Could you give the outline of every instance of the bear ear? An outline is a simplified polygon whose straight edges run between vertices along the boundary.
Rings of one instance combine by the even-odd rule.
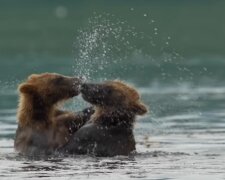
[[[29,83],[24,83],[20,85],[19,88],[18,88],[21,93],[31,94],[35,92],[35,86]]]
[[[132,107],[133,112],[137,114],[138,115],[143,115],[147,113],[148,111],[147,107],[143,104],[138,102],[139,103],[135,103]]]
[[[28,80],[34,79],[38,77],[38,74],[31,74],[28,78]]]

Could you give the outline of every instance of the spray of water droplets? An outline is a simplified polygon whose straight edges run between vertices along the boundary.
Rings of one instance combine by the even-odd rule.
[[[111,74],[107,71],[105,69],[115,65],[119,65],[122,71],[126,71],[127,67],[122,64],[122,60],[127,59],[127,56],[133,52],[135,48],[134,43],[130,42],[131,37],[138,37],[134,27],[129,26],[127,22],[120,20],[116,19],[114,15],[109,14],[105,14],[101,15],[94,14],[94,17],[89,18],[86,26],[78,31],[78,35],[75,40],[73,46],[75,61],[74,72],[75,70],[75,75],[81,76],[91,80],[96,79],[96,77],[105,77],[103,79],[110,78]]]
[[[130,76],[134,74],[130,72],[140,72],[142,67],[146,73],[146,77],[152,75],[149,71],[149,64],[151,64],[151,70],[160,72],[157,74],[153,74],[158,81],[169,82],[173,81],[178,85],[186,80],[191,80],[193,76],[192,71],[183,63],[183,59],[181,55],[171,48],[171,37],[169,36],[165,37],[165,39],[160,39],[160,28],[158,28],[155,20],[151,19],[150,15],[145,13],[143,18],[149,21],[149,26],[151,26],[152,30],[151,34],[139,31],[138,28],[131,26],[126,21],[119,19],[115,16],[107,13],[99,14],[94,13],[93,17],[89,17],[87,24],[82,28],[78,30],[78,35],[77,35],[73,45],[73,51],[75,60],[74,69],[74,75],[83,77],[89,81],[98,80],[102,81],[108,79],[120,78],[120,72],[126,73]],[[160,53],[159,58],[153,58],[150,53],[156,51]],[[154,112],[151,112],[152,121],[154,122]],[[144,43],[141,45],[136,42],[142,42]],[[131,71],[133,67],[137,71]],[[148,61],[147,65],[145,65],[145,61]],[[163,109],[168,107],[162,107]]]

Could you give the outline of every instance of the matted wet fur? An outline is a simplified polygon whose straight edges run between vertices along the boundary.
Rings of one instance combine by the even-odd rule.
[[[44,154],[48,154],[54,152],[58,148],[66,144],[73,133],[79,129],[89,118],[92,110],[87,109],[82,112],[75,113],[66,111],[63,111],[58,108],[58,105],[62,105],[62,102],[79,94],[79,86],[81,85],[81,81],[79,78],[75,78],[53,73],[45,73],[43,74],[36,74],[29,76],[27,80],[19,86],[19,103],[17,115],[18,119],[18,128],[17,128],[14,146],[16,150],[20,153],[28,155]]]
[[[83,98],[94,106],[95,112],[91,117],[90,121],[78,130],[73,136],[66,146],[65,146],[60,150],[63,152],[79,154],[88,154],[88,153],[100,156],[128,155],[135,150],[135,141],[133,133],[133,126],[135,121],[136,115],[143,115],[147,112],[147,108],[140,100],[140,96],[136,90],[132,87],[120,81],[110,81],[100,84],[83,84],[81,90]]]

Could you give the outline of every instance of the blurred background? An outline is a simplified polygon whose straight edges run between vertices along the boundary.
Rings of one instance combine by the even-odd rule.
[[[113,23],[121,23],[117,26],[123,28],[122,32],[117,31],[116,33],[131,43],[125,47],[121,45],[121,51],[120,58],[124,58],[125,51],[132,47],[133,49],[128,52],[133,54],[140,50],[142,56],[150,56],[160,58],[166,53],[172,56],[178,52],[180,58],[184,58],[187,64],[195,64],[199,63],[210,70],[217,69],[215,73],[222,73],[221,66],[215,67],[215,61],[223,61],[225,51],[225,25],[224,21],[225,11],[225,2],[222,0],[201,0],[197,1],[191,0],[173,0],[169,1],[159,0],[143,0],[139,1],[133,0],[126,1],[126,0],[103,1],[99,0],[92,1],[84,0],[77,1],[69,0],[65,1],[59,0],[19,0],[0,0],[0,42],[1,80],[10,80],[23,78],[29,74],[36,72],[54,71],[71,74],[71,66],[75,65],[74,59],[77,54],[73,54],[74,49],[73,44],[77,43],[76,38],[80,36],[79,31],[83,28],[91,28],[90,18],[99,16],[103,16],[97,20],[93,20],[96,25],[103,24],[105,19]],[[158,78],[160,74],[151,74],[151,78]],[[131,33],[136,33],[137,37],[133,38]],[[106,39],[113,38],[113,33]],[[124,34],[130,29],[129,35]],[[91,34],[90,30],[86,30]],[[115,29],[115,26],[111,25]]]
[[[150,113],[139,121],[135,129],[138,151],[144,153],[151,151],[146,157],[151,156],[152,159],[137,157],[137,167],[132,170],[135,176],[138,168],[147,177],[157,177],[162,173],[180,173],[179,169],[185,169],[181,174],[203,175],[213,173],[213,180],[218,175],[224,174],[221,164],[224,155],[225,120],[225,78],[225,0],[105,0],[0,0],[0,137],[0,150],[7,153],[13,150],[13,139],[16,127],[16,112],[18,96],[17,85],[32,73],[55,72],[73,76],[83,76],[89,81],[102,81],[108,79],[121,79],[134,85],[142,95],[142,99],[150,108]],[[72,110],[76,110],[86,105],[80,100],[68,105]],[[85,161],[82,167],[86,173],[87,168]],[[171,166],[174,162],[174,157],[178,158],[175,166]],[[181,152],[181,154],[171,154],[167,152]],[[159,150],[159,153],[150,154],[154,150]],[[127,171],[135,165],[129,166],[128,162]],[[158,161],[163,161],[160,168]],[[125,165],[124,171],[118,172],[119,174],[127,170]],[[150,168],[148,172],[143,169]],[[85,174],[80,173],[81,178]]]

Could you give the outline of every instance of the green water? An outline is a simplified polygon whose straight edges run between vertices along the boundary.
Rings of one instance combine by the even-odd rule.
[[[80,1],[74,1],[70,0],[64,1],[57,0],[53,1],[35,0],[1,0],[0,11],[0,16],[1,20],[0,47],[2,55],[13,56],[20,54],[30,54],[37,53],[58,55],[65,56],[71,56],[72,45],[74,38],[77,34],[77,29],[87,24],[87,19],[95,12],[100,14],[105,13],[113,14],[122,21],[127,21],[130,25],[151,36],[154,31],[154,27],[158,28],[158,35],[155,39],[158,44],[162,43],[170,35],[173,46],[169,49],[174,49],[184,55],[190,56],[202,54],[212,54],[217,55],[224,54],[225,25],[224,20],[225,13],[224,8],[225,4],[223,0],[217,0],[213,1],[207,0],[191,1],[179,0],[173,0],[166,2],[162,0],[157,0],[149,1],[145,0],[137,1],[133,0],[127,1],[121,1],[117,0],[113,1],[90,1],[86,0]],[[145,46],[149,47],[148,41],[142,40],[135,42],[137,46],[151,53],[150,49],[145,48]],[[65,8],[66,12],[60,12],[59,7]],[[61,15],[57,15],[58,10]],[[151,22],[152,19],[156,22]]]
[[[127,179],[224,179],[223,159],[225,158],[225,112],[225,70],[225,1],[221,0],[212,1],[208,0],[189,1],[181,0],[115,0],[111,1],[107,0],[69,0],[65,1],[53,0],[0,0],[0,135],[0,179],[22,179],[26,178],[43,179],[103,179],[107,178],[116,179],[120,178]],[[75,76],[85,76],[88,81],[102,81],[108,79],[121,79],[134,85],[142,95],[142,99],[150,108],[150,113],[143,118],[138,118],[135,128],[135,136],[137,143],[137,155],[133,157],[99,158],[87,156],[59,157],[36,160],[32,160],[19,156],[13,149],[13,142],[16,126],[16,111],[18,100],[17,85],[25,79],[30,73],[55,72]],[[76,110],[88,105],[79,96],[66,106],[72,110]]]

